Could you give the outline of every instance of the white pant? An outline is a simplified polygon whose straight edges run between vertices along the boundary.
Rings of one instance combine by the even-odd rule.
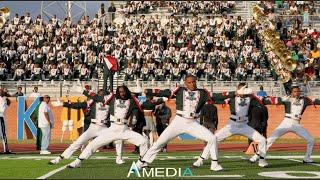
[[[274,131],[268,139],[267,137],[267,150],[269,149],[276,140],[276,139],[289,132],[292,132],[303,138],[307,141],[307,149],[305,157],[305,161],[306,160],[310,159],[313,149],[314,144],[314,140],[313,138],[305,128],[300,125],[298,121],[292,119],[286,118],[281,122],[281,123]]]
[[[60,155],[64,158],[69,159],[73,153],[79,149],[83,145],[84,145],[89,142],[90,139],[97,137],[100,131],[104,129],[109,129],[105,126],[97,125],[98,124],[91,123],[88,129],[75,141]],[[115,141],[116,149],[117,156],[121,157],[122,155],[123,144],[121,140],[119,141]]]
[[[145,116],[146,126],[143,127],[143,130],[156,131],[156,126],[153,116]]]
[[[220,142],[229,137],[233,135],[242,135],[254,141],[258,142],[258,152],[261,157],[265,157],[266,155],[266,139],[258,132],[254,129],[252,127],[248,126],[246,122],[237,122],[230,120],[228,124],[216,133],[217,141]],[[202,158],[207,159],[209,158],[209,148],[205,147],[201,155]]]
[[[104,130],[99,131],[98,136],[92,141],[88,144],[81,154],[80,153],[79,159],[88,159],[98,148],[108,144],[111,142],[119,140],[126,140],[131,143],[137,146],[140,146],[140,154],[143,155],[147,150],[147,148],[148,140],[145,138],[140,134],[129,129],[127,125],[121,125],[113,123],[112,122],[110,128],[102,129]]]
[[[146,162],[148,163],[152,163],[154,159],[155,159],[157,154],[161,149],[163,147],[172,139],[177,136],[184,133],[190,134],[190,135],[207,142],[206,148],[209,150],[212,160],[217,160],[218,152],[217,143],[217,139],[215,135],[206,128],[201,125],[194,119],[187,119],[179,116],[175,116],[174,120],[170,123],[168,127],[164,130],[158,139],[147,152],[143,157],[141,160]]]
[[[51,136],[51,131],[50,126],[46,126],[48,127],[40,127],[42,134],[41,144],[41,148],[42,152],[44,150],[48,150],[49,144],[50,144]]]

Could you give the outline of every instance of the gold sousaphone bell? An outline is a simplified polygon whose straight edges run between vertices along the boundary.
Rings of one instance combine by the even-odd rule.
[[[0,9],[0,29],[3,27],[6,22],[6,20],[10,15],[10,9],[7,7],[3,7],[1,8]]]

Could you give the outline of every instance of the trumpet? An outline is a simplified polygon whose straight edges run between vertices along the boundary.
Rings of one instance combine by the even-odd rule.
[[[7,7],[2,7],[4,8],[0,8],[0,29],[3,27],[6,22],[6,20],[10,15],[10,9]]]

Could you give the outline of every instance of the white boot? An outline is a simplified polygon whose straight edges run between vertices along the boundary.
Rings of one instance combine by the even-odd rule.
[[[252,156],[249,160],[249,161],[253,163],[257,161],[258,159],[259,161],[259,155],[256,154]]]
[[[203,160],[200,156],[197,160],[197,162],[196,160],[193,164],[194,167],[199,167],[203,165]]]
[[[139,159],[136,163],[136,167],[139,169],[137,170],[141,170],[143,168],[148,167],[148,163],[146,162],[141,162]]]
[[[80,167],[81,163],[81,160],[77,158],[75,161],[71,162],[68,166],[68,168],[75,168]]]
[[[49,164],[54,165],[54,164],[58,164],[62,159],[59,155],[58,157],[50,161]]]
[[[223,169],[218,163],[217,161],[212,161],[211,165],[210,170],[215,171],[222,171]]]
[[[261,167],[267,167],[268,165],[268,164],[265,159],[259,159],[259,164],[257,164]]]
[[[310,158],[305,158],[303,161],[304,164],[313,163],[315,162]]]
[[[116,159],[116,164],[120,164],[118,165],[123,164],[126,162],[121,158],[123,157],[117,156]]]
[[[143,166],[143,164],[139,159],[136,163],[136,168],[137,166],[138,170],[141,170]]]

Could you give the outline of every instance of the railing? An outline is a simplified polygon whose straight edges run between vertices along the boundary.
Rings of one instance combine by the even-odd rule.
[[[307,86],[309,90],[309,91],[308,95],[313,96],[319,98],[320,98],[320,81],[309,81],[307,84]]]
[[[37,86],[39,90],[39,93],[43,95],[47,94],[53,97],[59,97],[69,95],[81,95],[82,93],[77,90],[79,86],[83,87],[87,84],[91,86],[93,90],[97,91],[97,90],[102,88],[103,84],[103,81],[95,80],[90,81],[41,81],[43,82],[35,81],[24,81],[20,82],[6,81],[0,81],[0,88],[7,88],[10,94],[14,94],[18,86],[22,87],[25,95],[27,96],[32,93],[33,87]],[[198,81],[196,85],[200,88],[204,88],[212,92],[234,91],[239,82],[240,81]],[[283,95],[283,91],[281,88],[281,83],[276,81],[247,81],[248,86],[255,91],[259,90],[260,85],[264,85],[264,90],[270,95],[280,96]],[[172,89],[180,83],[182,87],[184,82],[176,81],[139,81],[142,89],[150,88],[155,89],[155,88],[164,89]],[[134,91],[137,86],[137,81],[125,81],[114,79],[114,88],[123,84],[127,85],[130,89]]]
[[[239,83],[241,82],[239,81],[198,81],[197,83],[197,87],[201,88],[205,88],[211,92],[213,92],[234,91]],[[277,81],[246,81],[248,87],[252,88],[254,92],[258,91],[261,85],[263,86],[265,91],[270,95],[278,96],[282,96],[284,94],[284,90],[281,87],[281,83]],[[179,85],[184,86],[182,85],[184,84],[179,81],[140,81],[141,87],[143,89],[150,88],[155,89],[153,88],[162,89],[171,89]],[[123,83],[129,87],[129,88],[138,86],[136,81],[124,81]]]
[[[17,87],[22,87],[23,91],[23,93],[27,96],[33,92],[34,87],[38,87],[38,92],[43,95],[49,95],[53,97],[59,97],[69,95],[79,95],[83,94],[81,92],[77,92],[77,87],[79,86],[83,86],[86,84],[90,85],[93,89],[97,90],[100,82],[97,80],[94,80],[90,81],[39,81],[0,81],[0,87],[3,88],[7,88],[10,94],[13,95],[16,91]]]

